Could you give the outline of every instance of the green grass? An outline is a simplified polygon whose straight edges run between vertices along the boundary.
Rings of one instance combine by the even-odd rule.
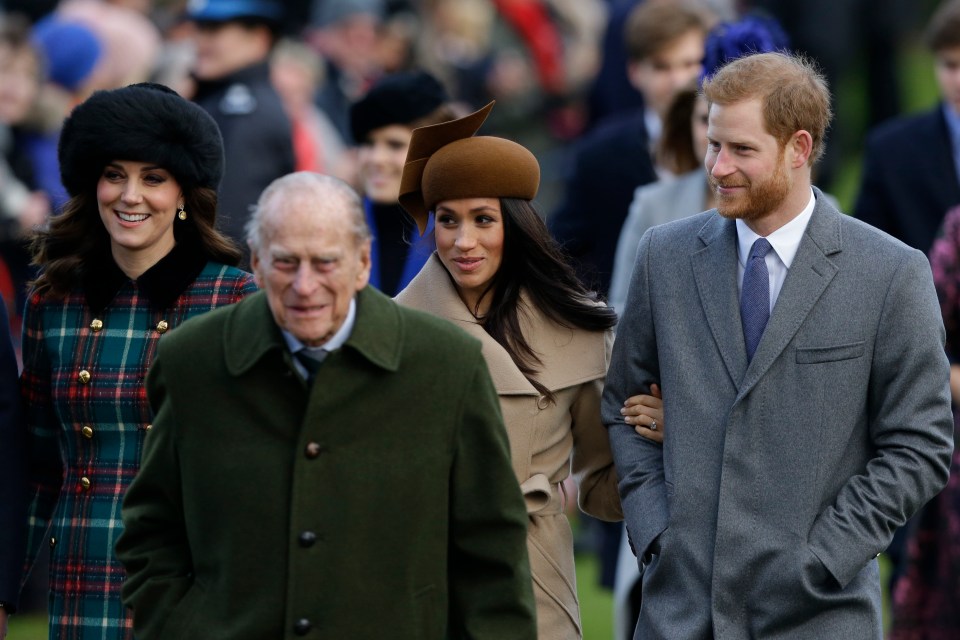
[[[581,609],[581,619],[585,640],[611,640],[613,631],[612,609],[613,601],[612,592],[598,586],[598,563],[594,554],[579,554],[576,559],[577,583]],[[8,640],[47,640],[46,618],[45,614],[31,614],[23,616],[15,616],[11,618]],[[885,585],[889,568],[884,556],[881,556],[881,582]],[[884,593],[884,616],[885,626],[889,624],[888,594]]]
[[[598,583],[598,562],[594,554],[580,554],[576,557],[577,587],[581,610],[581,620],[584,638],[588,640],[609,640],[613,633],[613,598],[612,591],[600,587]]]

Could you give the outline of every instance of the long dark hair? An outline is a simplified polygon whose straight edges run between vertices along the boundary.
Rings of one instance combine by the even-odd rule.
[[[588,291],[580,281],[558,243],[554,240],[533,204],[527,200],[512,198],[500,198],[504,229],[504,249],[501,265],[481,299],[487,295],[491,296],[490,309],[481,319],[481,324],[490,336],[507,350],[515,364],[539,392],[553,401],[554,395],[535,378],[542,361],[521,332],[520,319],[522,308],[521,291],[525,292],[531,303],[552,321],[564,327],[595,331],[604,331],[616,325],[616,313],[609,307],[598,303],[597,293]],[[472,310],[476,316],[480,307]]]
[[[37,293],[61,298],[78,285],[83,273],[94,263],[111,250],[109,236],[100,218],[94,189],[79,194],[69,199],[60,213],[51,217],[48,229],[36,232],[31,242],[32,263],[42,269],[33,286]],[[239,263],[241,253],[236,244],[215,229],[217,194],[212,188],[199,187],[184,190],[184,209],[187,213],[187,220],[174,220],[174,233],[176,242],[202,254],[212,260],[233,266]]]

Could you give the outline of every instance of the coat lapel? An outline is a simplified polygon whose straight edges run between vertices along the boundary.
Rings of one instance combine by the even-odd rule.
[[[739,399],[748,393],[762,377],[791,341],[810,312],[837,273],[838,268],[828,257],[841,251],[841,239],[840,213],[828,204],[820,191],[815,189],[817,202],[813,213],[786,278],[756,353],[748,368],[739,390]]]
[[[737,280],[737,237],[735,223],[714,214],[697,235],[706,246],[691,255],[692,266],[700,299],[711,333],[733,383],[738,387],[747,367],[746,351],[740,317]]]

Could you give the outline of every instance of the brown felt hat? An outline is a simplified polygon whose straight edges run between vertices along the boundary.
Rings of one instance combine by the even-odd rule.
[[[493,106],[493,101],[481,109],[460,119],[414,129],[402,176],[399,202],[416,221],[421,233],[426,230],[429,212],[441,201],[455,199],[481,197],[508,197],[532,200],[537,193],[540,177],[540,166],[533,154],[521,145],[503,138],[474,135],[486,119]]]

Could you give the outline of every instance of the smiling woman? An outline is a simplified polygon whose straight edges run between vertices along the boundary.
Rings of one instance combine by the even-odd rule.
[[[30,485],[27,564],[30,568],[42,549],[50,548],[50,637],[126,639],[132,637],[132,619],[119,598],[124,569],[114,557],[113,546],[122,529],[120,503],[140,464],[141,448],[152,421],[144,384],[160,336],[209,309],[234,302],[256,289],[252,276],[233,267],[240,251],[215,230],[216,191],[223,169],[223,150],[218,127],[205,112],[161,85],[142,84],[94,94],[72,112],[63,125],[59,153],[62,180],[71,197],[64,209],[33,241],[34,261],[42,269],[31,293],[24,320],[22,387],[27,415]]]
[[[541,174],[536,157],[519,144],[502,138],[475,135],[493,104],[465,118],[414,130],[401,183],[400,201],[425,232],[433,212],[437,252],[397,298],[400,303],[450,320],[482,342],[483,353],[495,385],[508,434],[514,471],[525,499],[529,521],[527,543],[537,608],[538,637],[547,640],[573,640],[583,637],[575,584],[572,534],[564,510],[563,482],[572,474],[578,483],[580,508],[601,519],[618,520],[621,516],[616,479],[605,428],[600,422],[598,403],[612,339],[613,311],[582,286],[533,205]]]

